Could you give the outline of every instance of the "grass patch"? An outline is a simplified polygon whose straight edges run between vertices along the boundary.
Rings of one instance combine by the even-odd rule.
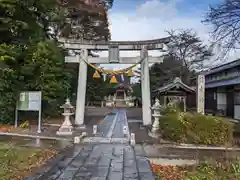
[[[32,172],[34,168],[39,167],[44,164],[44,162],[48,159],[52,157],[56,154],[56,151],[39,149],[37,148],[22,147],[18,147],[12,144],[0,143],[0,174],[1,180],[23,180],[25,176],[30,175]]]
[[[218,162],[211,164],[213,163],[207,163],[207,162],[199,164],[197,167],[193,166],[186,167],[168,166],[155,165],[153,164],[151,165],[154,173],[155,173],[156,177],[157,180],[239,180],[240,178],[240,160],[235,160],[237,161],[222,163],[218,163]]]

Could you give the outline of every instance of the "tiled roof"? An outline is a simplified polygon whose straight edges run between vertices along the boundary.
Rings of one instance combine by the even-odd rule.
[[[206,75],[207,75],[223,71],[228,69],[233,68],[237,66],[240,66],[240,59],[233,61],[214,67],[207,71],[203,72],[202,73]]]
[[[180,78],[176,77],[173,82],[171,82],[155,90],[154,92],[158,92],[161,93],[166,92],[174,88],[181,88],[186,91],[189,92],[195,92],[195,90],[182,82]]]
[[[207,83],[205,84],[205,88],[211,88],[225,86],[231,85],[240,84],[240,77],[235,77],[235,78],[224,80]]]

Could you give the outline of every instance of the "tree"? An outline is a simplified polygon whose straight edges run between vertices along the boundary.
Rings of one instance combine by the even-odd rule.
[[[1,35],[0,40],[2,42],[19,44],[19,43],[23,44],[27,41],[31,40],[37,37],[46,38],[49,34],[49,27],[53,22],[55,18],[59,16],[60,11],[57,10],[57,4],[55,0],[1,0],[0,5],[0,19],[1,25],[0,31]]]
[[[86,97],[88,102],[99,101],[103,100],[103,97],[107,95],[107,91],[110,86],[109,82],[107,79],[105,82],[103,78],[95,79],[94,80],[93,75],[95,71],[96,70],[88,66],[88,73],[87,82],[88,80],[87,86],[87,90]]]
[[[58,31],[59,37],[79,39],[91,41],[102,41],[102,40],[106,41],[110,39],[110,32],[108,27],[108,23],[107,10],[112,7],[113,0],[92,0],[88,1],[80,0],[82,1],[70,0],[59,0],[60,5],[65,8],[67,12],[66,14],[67,18],[64,24],[60,27],[56,29]]]
[[[213,30],[212,34],[214,39],[214,44],[216,44],[220,46],[224,51],[223,50],[223,55],[225,55],[232,49],[239,48],[240,36],[240,1],[238,0],[225,0],[225,1],[219,4],[214,7],[211,6],[209,12],[208,12],[204,21],[205,22],[213,25]]]
[[[62,26],[57,28],[56,31],[59,35],[59,38],[67,38],[84,40],[89,41],[106,41],[110,40],[110,33],[108,23],[107,10],[112,7],[113,0],[98,0],[84,1],[69,0],[65,1],[58,2],[67,10],[67,20]],[[104,89],[106,89],[106,83],[101,80],[97,80],[92,78],[94,71],[92,68],[88,67],[87,89],[86,97],[88,101],[102,100],[105,93]],[[75,69],[74,78],[77,79],[77,69]],[[77,87],[77,80],[73,85],[76,89]],[[89,52],[89,56],[93,54],[92,52]],[[76,90],[75,88],[73,94],[76,94]]]
[[[66,8],[59,5],[56,0],[2,0],[0,3],[0,30],[1,34],[0,53],[0,109],[2,110],[0,113],[0,123],[6,122],[11,123],[14,119],[14,111],[17,99],[20,91],[39,90],[43,92],[43,114],[52,116],[58,114],[59,107],[70,93],[71,89],[71,79],[70,75],[66,70],[64,66],[64,55],[62,49],[58,47],[60,45],[55,41],[57,36],[56,32],[61,30],[66,22],[65,18],[68,13]],[[99,32],[99,37],[103,37],[99,29],[99,31],[94,31],[94,37]],[[109,30],[106,34],[105,39],[109,39]],[[89,16],[88,23],[92,20]],[[105,15],[104,21],[107,20]],[[80,11],[76,13],[81,14]],[[80,19],[81,15],[78,16]]]
[[[162,63],[156,63],[151,66],[149,71],[150,77],[150,83],[151,91],[153,91],[162,86],[166,83],[172,80],[176,77],[180,77],[181,71],[182,67],[181,69],[182,64],[181,61],[175,60],[173,57],[169,56],[167,57],[166,57]],[[183,81],[185,81],[184,77],[182,77]]]
[[[204,64],[212,55],[210,48],[203,44],[201,40],[196,34],[193,30],[186,29],[188,30],[180,30],[176,31],[176,30],[167,31],[169,35],[170,43],[168,44],[169,52],[169,56],[178,61],[183,65],[179,66],[181,67],[179,77],[183,78],[184,76],[187,84],[188,82],[189,84],[190,72],[190,71],[197,70],[201,70],[204,66]]]
[[[43,114],[52,116],[58,114],[59,107],[64,101],[66,97],[70,95],[72,91],[71,82],[71,77],[65,67],[64,58],[64,53],[57,42],[58,33],[63,31],[67,24],[71,24],[72,20],[79,20],[79,23],[84,31],[74,31],[73,34],[71,28],[68,38],[72,36],[82,38],[84,33],[84,39],[107,40],[110,38],[107,20],[107,7],[110,8],[112,1],[102,1],[101,9],[102,13],[96,12],[91,12],[90,9],[94,9],[96,4],[93,7],[91,4],[84,10],[75,6],[62,6],[57,0],[0,0],[0,30],[1,34],[0,53],[0,110],[0,123],[6,122],[11,123],[14,119],[14,111],[19,92],[33,90],[31,91],[39,90],[43,92]],[[69,0],[78,3],[83,3],[83,1]],[[80,21],[83,16],[85,21]],[[72,28],[76,29],[73,24]],[[101,23],[101,26],[96,25]]]
[[[59,114],[59,107],[63,104],[65,100],[70,94],[70,90],[71,74],[64,70],[65,63],[63,53],[61,49],[51,40],[47,40],[45,41],[41,41],[28,48],[25,59],[24,63],[21,63],[19,69],[19,73],[21,77],[21,81],[23,85],[22,90],[31,91],[42,91],[43,97],[43,108],[45,116],[53,116]]]

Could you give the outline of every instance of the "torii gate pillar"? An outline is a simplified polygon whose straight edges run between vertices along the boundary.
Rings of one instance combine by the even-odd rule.
[[[78,127],[85,127],[84,123],[85,105],[85,101],[86,95],[85,97],[86,92],[87,76],[87,64],[82,60],[83,57],[85,61],[88,61],[88,51],[89,50],[85,49],[82,51],[84,52],[79,55],[77,55],[77,59],[79,63],[78,79],[77,94],[76,108],[75,121],[75,125]],[[82,55],[82,58],[81,57]]]
[[[141,81],[142,99],[142,111],[143,125],[151,125],[152,123],[151,117],[152,119],[151,110],[151,101],[150,88],[149,69],[148,54],[147,50],[143,49],[141,51],[141,58],[145,58],[144,59],[141,64]]]

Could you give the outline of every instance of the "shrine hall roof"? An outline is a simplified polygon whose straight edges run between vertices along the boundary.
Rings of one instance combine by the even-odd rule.
[[[156,92],[161,93],[166,92],[175,88],[178,89],[180,88],[187,92],[195,92],[195,89],[194,89],[190,87],[184,83],[182,81],[180,78],[176,77],[173,81],[153,91]]]

